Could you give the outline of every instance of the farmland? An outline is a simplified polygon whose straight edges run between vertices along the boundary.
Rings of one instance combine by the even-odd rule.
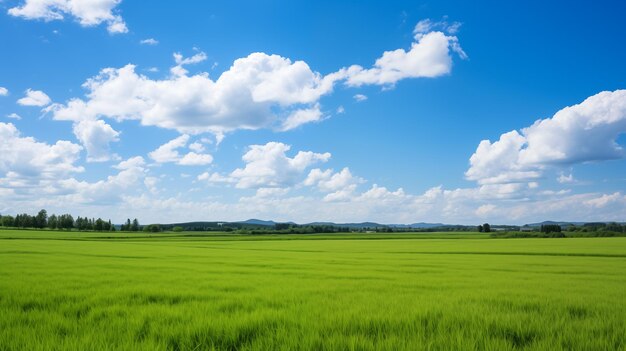
[[[90,350],[109,349],[132,350],[385,350],[456,349],[619,350],[626,346],[626,238],[508,239],[493,239],[477,233],[296,235],[250,236],[219,233],[210,235],[162,234],[118,234],[0,230],[0,350]]]

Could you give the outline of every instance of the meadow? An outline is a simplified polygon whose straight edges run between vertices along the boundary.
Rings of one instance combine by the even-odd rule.
[[[0,230],[0,350],[471,350],[626,350],[626,238],[504,239],[493,239],[478,233],[287,235],[250,236],[221,233],[203,234],[118,234]]]

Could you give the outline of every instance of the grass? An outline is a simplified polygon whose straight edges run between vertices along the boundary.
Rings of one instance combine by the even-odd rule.
[[[508,239],[490,239],[482,235],[439,233],[416,234],[235,236],[231,234],[194,235],[117,233],[113,235],[98,233],[15,231],[0,231],[0,350],[356,350],[470,350],[479,349],[502,350],[532,349],[543,350],[626,350],[626,238]]]

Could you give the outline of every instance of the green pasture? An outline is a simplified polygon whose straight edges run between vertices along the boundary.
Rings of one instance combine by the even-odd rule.
[[[626,350],[626,238],[504,239],[490,239],[485,235],[463,233],[291,235],[251,236],[216,233],[115,234],[38,231],[0,231],[0,350],[450,350]]]

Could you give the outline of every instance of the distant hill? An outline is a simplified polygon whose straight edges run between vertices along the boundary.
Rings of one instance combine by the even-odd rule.
[[[301,224],[297,224],[293,222],[278,222],[271,220],[249,219],[244,221],[229,222],[225,221],[207,221],[187,222],[167,224],[161,224],[165,228],[182,227],[188,230],[217,229],[224,227],[228,227],[238,229],[268,228],[273,227],[277,224],[282,223],[305,226],[329,226],[353,229],[358,230],[368,228],[406,228],[425,229],[443,227],[464,227],[459,225],[450,225],[439,223],[428,223],[422,222],[410,224],[384,224],[373,222],[347,223],[323,222],[314,222]]]
[[[187,231],[214,231],[240,229],[266,229],[274,227],[275,223],[271,221],[249,220],[250,221],[238,222],[214,221],[207,221],[185,222],[177,223],[161,224],[161,227],[166,230],[170,230],[176,227],[181,227]]]
[[[348,228],[355,229],[371,228],[375,228],[388,227],[382,224],[372,222],[352,223],[345,223],[323,222],[313,222],[311,223],[302,224],[305,226],[331,226]]]
[[[235,223],[248,224],[252,225],[269,226],[273,226],[278,222],[275,222],[271,220],[265,221],[267,220],[253,219],[247,219],[249,220],[234,222]]]
[[[449,225],[441,223],[430,223],[421,222],[417,223],[410,224],[406,225],[400,224],[389,225],[393,227],[404,228],[431,228],[440,227],[457,226],[455,225]]]
[[[418,229],[427,230],[431,229],[452,230],[472,228],[475,226],[435,223],[420,222],[409,224],[384,224],[373,222],[343,223],[327,222],[315,222],[299,224],[292,222],[278,222],[271,220],[250,219],[243,221],[230,222],[224,221],[204,221],[164,224],[160,225],[165,229],[171,229],[175,227],[181,227],[187,230],[191,230],[200,231],[205,230],[214,231],[244,229],[248,230],[263,229],[272,229],[278,224],[289,224],[303,226],[330,226],[340,228],[346,228],[352,230],[374,229],[379,228]],[[524,226],[528,227],[537,228],[543,225],[559,225],[565,227],[572,224],[578,226],[592,223],[585,222],[545,221],[541,222],[525,224]],[[511,225],[503,225],[491,224],[492,228],[498,228],[510,230],[516,230],[521,226]],[[595,223],[605,223],[603,222],[592,222]]]
[[[526,224],[523,226],[532,227],[540,227],[543,225],[557,225],[564,226],[572,224],[575,225],[583,225],[587,222],[568,222],[550,221],[542,221],[544,222]]]

